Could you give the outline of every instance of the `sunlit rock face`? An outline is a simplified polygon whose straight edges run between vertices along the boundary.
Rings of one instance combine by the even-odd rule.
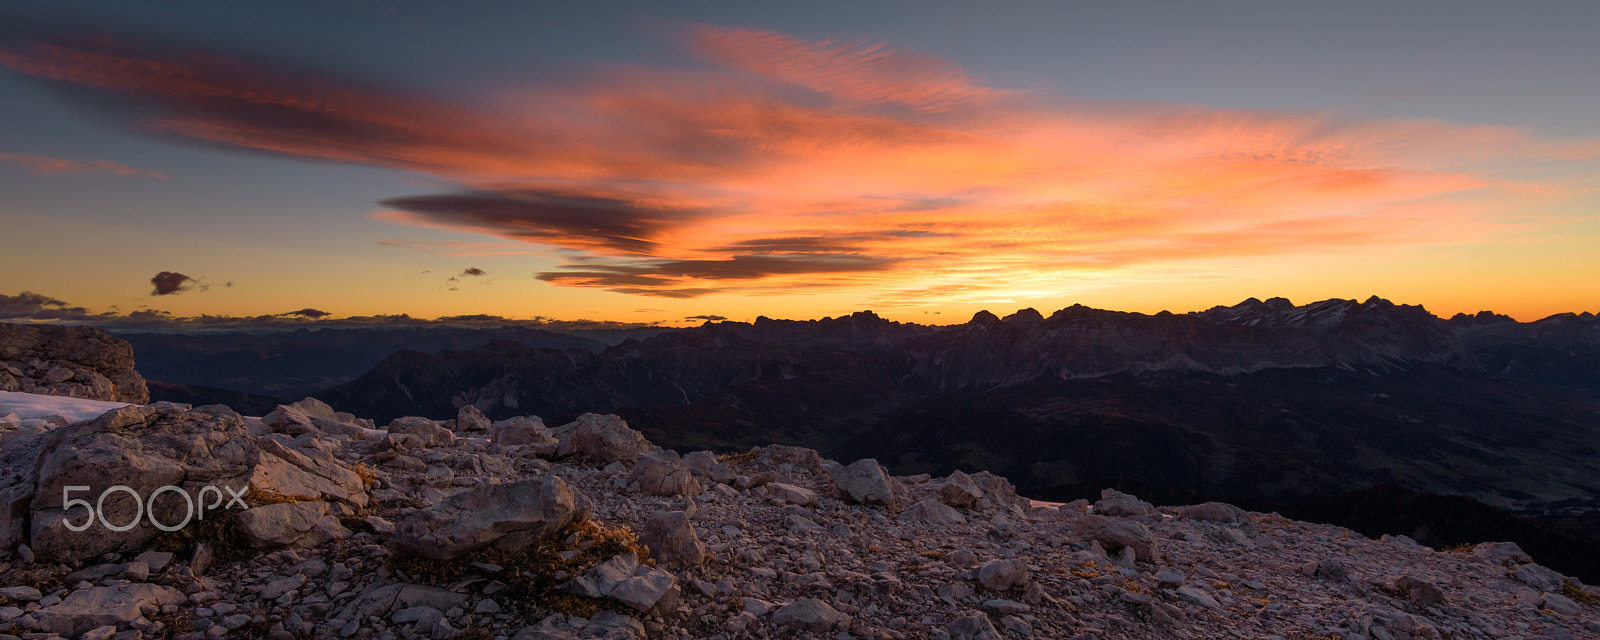
[[[0,390],[140,404],[148,402],[149,393],[144,380],[135,369],[133,349],[127,342],[110,336],[102,330],[89,327],[73,327],[0,323]]]

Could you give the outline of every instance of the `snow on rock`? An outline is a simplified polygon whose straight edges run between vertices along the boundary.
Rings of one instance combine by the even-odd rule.
[[[130,403],[83,399],[65,396],[47,395],[10,391],[0,391],[0,423],[10,423],[27,426],[23,421],[39,421],[39,427],[46,423],[55,426],[92,419],[108,411],[128,406]]]

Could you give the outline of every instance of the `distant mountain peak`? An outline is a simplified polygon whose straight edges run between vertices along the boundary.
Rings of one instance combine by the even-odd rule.
[[[1034,308],[1030,307],[1018,310],[1012,314],[1003,318],[1001,321],[1007,324],[1034,324],[1044,322],[1044,316]]]
[[[986,310],[979,310],[967,324],[984,326],[996,324],[1001,322],[1000,318],[994,314]]]

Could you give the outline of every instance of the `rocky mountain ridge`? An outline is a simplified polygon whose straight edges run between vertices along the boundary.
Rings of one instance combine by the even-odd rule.
[[[768,446],[726,455],[660,449],[616,416],[588,414],[552,429],[532,415],[493,421],[467,406],[448,422],[404,416],[383,427],[307,399],[255,420],[219,406],[132,405],[72,424],[0,425],[5,497],[13,542],[0,552],[0,637],[57,638],[487,638],[523,640],[590,638],[932,638],[965,640],[1038,637],[1101,640],[1141,638],[1580,638],[1600,634],[1600,591],[1537,564],[1512,543],[1438,551],[1397,536],[1374,541],[1339,527],[1315,525],[1217,503],[1161,508],[1109,489],[1095,503],[1041,504],[1019,497],[1009,481],[988,473],[896,477],[871,458],[840,464],[800,447]],[[96,493],[112,482],[150,500],[150,517],[118,494],[97,507],[120,532],[72,530],[82,507],[62,510],[59,487],[82,483]],[[153,524],[184,521],[182,498],[154,496],[166,484],[192,492],[214,483],[242,493],[246,508],[219,505],[202,524],[165,533]]]
[[[1296,306],[1283,299],[1254,300],[1191,314],[1133,314],[1071,306],[1046,316],[1027,309],[1002,318],[981,312],[966,324],[935,328],[889,321],[867,312],[816,321],[721,322],[624,343],[598,353],[540,350],[502,342],[469,351],[396,354],[359,379],[318,396],[335,407],[382,420],[408,414],[444,418],[470,403],[496,419],[522,413],[568,417],[589,411],[616,412],[668,447],[730,451],[770,443],[804,446],[838,458],[874,457],[902,474],[991,469],[1032,490],[1071,484],[1104,486],[1129,479],[1226,500],[1290,501],[1395,483],[1440,493],[1466,495],[1498,507],[1537,514],[1595,507],[1600,478],[1592,444],[1600,435],[1600,318],[1567,314],[1525,324],[1491,314],[1442,320],[1419,307],[1372,300],[1331,300]]]
[[[269,397],[297,399],[348,381],[368,371],[387,356],[404,349],[432,353],[446,349],[470,349],[499,339],[539,348],[602,350],[606,345],[588,338],[526,327],[507,326],[495,328],[328,328],[273,332],[156,333],[124,331],[114,335],[130,342],[139,358],[142,373],[153,380],[182,385],[197,385]]]

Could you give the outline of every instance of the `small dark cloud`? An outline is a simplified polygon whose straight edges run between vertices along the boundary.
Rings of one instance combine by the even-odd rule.
[[[380,201],[383,206],[421,216],[437,223],[488,230],[502,237],[586,250],[600,249],[624,253],[648,255],[655,252],[657,245],[653,238],[666,228],[678,225],[699,214],[695,211],[644,206],[622,199],[528,190],[513,190],[413,196]]]
[[[861,247],[853,241],[860,240],[860,236],[853,235],[844,237],[810,236],[751,239],[737,242],[714,250],[726,253],[761,253],[765,254],[780,253],[847,253],[860,251]]]
[[[725,321],[729,318],[719,315],[695,315],[683,318],[686,321],[702,320],[709,322],[718,322]]]
[[[171,271],[162,271],[151,278],[150,281],[154,288],[151,296],[174,295],[191,289],[195,286],[194,279],[187,275]]]
[[[354,329],[373,328],[425,328],[448,327],[474,328],[523,327],[561,331],[622,330],[661,327],[655,323],[584,320],[560,320],[543,316],[521,319],[485,314],[448,316],[431,319],[418,318],[403,314],[333,318],[326,312],[311,308],[274,315],[242,316],[220,316],[208,315],[184,317],[157,309],[142,309],[125,314],[114,310],[103,313],[91,313],[83,307],[71,306],[68,302],[45,295],[25,291],[15,295],[0,294],[0,320],[43,322],[58,324],[83,324],[113,330],[188,333],[287,331],[303,328],[312,321],[320,328]]]
[[[480,277],[490,275],[485,270],[475,267],[468,267],[459,274],[460,277]]]
[[[679,299],[687,299],[722,292],[718,289],[702,288],[679,288],[675,289],[659,288],[627,287],[616,287],[606,289],[612,292],[662,298]]]
[[[899,263],[898,259],[846,254],[786,254],[782,255],[736,255],[726,260],[647,260],[624,264],[601,264],[587,263],[561,266],[562,271],[544,272],[537,275],[537,279],[563,286],[600,287],[616,292],[676,298],[687,298],[719,292],[716,288],[683,286],[692,283],[722,281],[754,280],[777,275],[795,275],[881,271],[892,268]]]
[[[24,291],[14,296],[0,294],[0,319],[72,320],[91,318],[91,314],[84,307],[74,307],[61,300],[28,291]]]
[[[234,286],[234,282],[230,280],[225,282],[223,286],[226,288],[231,288]]]
[[[153,322],[165,322],[174,320],[174,316],[169,312],[161,310],[143,309],[126,314],[126,318],[131,321],[136,323]]]

